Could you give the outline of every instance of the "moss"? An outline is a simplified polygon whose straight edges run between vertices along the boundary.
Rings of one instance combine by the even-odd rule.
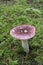
[[[13,65],[14,65],[15,62],[15,65],[36,65],[40,64],[41,65],[40,63],[42,63],[43,65],[43,52],[42,54],[43,49],[41,49],[43,46],[43,14],[42,16],[43,12],[43,8],[42,7],[37,9],[37,7],[36,7],[34,8],[34,7],[35,5],[31,4],[27,4],[27,1],[25,0],[21,1],[23,0],[19,1],[18,2],[18,3],[11,5],[7,5],[7,6],[3,4],[4,5],[0,4],[0,64],[2,65],[6,65],[4,64],[8,65],[6,64]],[[22,24],[34,25],[36,28],[36,33],[35,37],[29,40],[28,41],[30,46],[30,50],[29,54],[26,54],[23,50],[22,46],[21,45],[21,41],[19,40],[17,40],[11,37],[10,34],[10,30],[14,27],[19,25],[23,25]],[[34,16],[33,14],[33,10],[29,10],[32,8],[33,8],[36,10],[38,10],[38,14],[35,10],[34,12]],[[11,61],[9,61],[10,58]],[[30,5],[34,5],[32,6]],[[27,10],[28,8],[28,12]],[[36,4],[37,6],[37,3]]]

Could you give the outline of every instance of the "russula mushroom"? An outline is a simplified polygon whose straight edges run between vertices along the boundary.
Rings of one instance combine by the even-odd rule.
[[[18,26],[14,28],[10,31],[10,35],[13,37],[22,41],[22,47],[23,47],[25,52],[28,53],[29,53],[29,50],[28,39],[32,39],[30,38],[34,37],[35,33],[35,27],[30,25],[20,25],[22,26]]]

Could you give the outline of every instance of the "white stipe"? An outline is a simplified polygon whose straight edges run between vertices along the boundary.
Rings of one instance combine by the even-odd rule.
[[[25,52],[28,53],[29,53],[29,48],[28,41],[26,40],[22,40],[22,46]]]

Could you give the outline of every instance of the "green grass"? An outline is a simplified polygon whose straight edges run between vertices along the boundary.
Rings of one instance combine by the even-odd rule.
[[[43,65],[43,7],[41,6],[37,7],[37,5],[36,7],[37,3],[36,4],[35,6],[34,3],[30,4],[28,4],[26,0],[23,1],[24,0],[20,0],[22,1],[19,1],[15,4],[11,5],[8,5],[0,4],[0,65]],[[21,45],[21,41],[20,40],[16,40],[16,39],[11,37],[10,34],[10,30],[14,27],[19,25],[23,25],[21,24],[26,24],[30,25],[28,24],[35,26],[36,28],[36,33],[35,37],[31,38],[33,39],[28,40],[30,47],[30,53],[27,55],[25,54]]]

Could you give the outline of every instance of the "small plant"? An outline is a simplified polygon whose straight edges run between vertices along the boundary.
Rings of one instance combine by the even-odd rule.
[[[28,8],[23,12],[26,14],[32,17],[36,17],[36,18],[41,16],[41,11],[37,9],[32,8]]]
[[[42,49],[41,47],[38,51],[37,49],[37,58],[36,56],[35,61],[37,61],[38,65],[43,65],[43,47],[42,45]]]
[[[18,61],[17,60],[11,61],[13,60],[9,60],[9,65],[18,65]]]

